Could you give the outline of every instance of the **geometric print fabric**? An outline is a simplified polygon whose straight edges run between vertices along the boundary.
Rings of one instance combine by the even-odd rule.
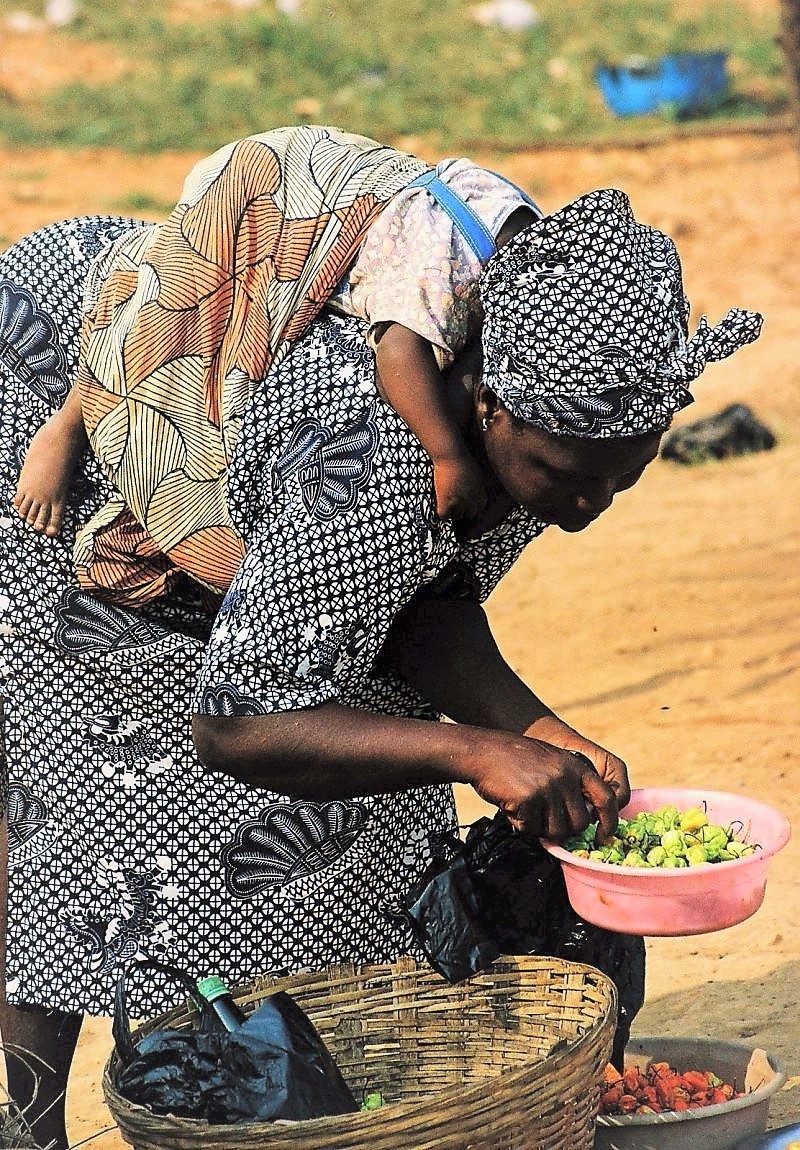
[[[515,235],[489,262],[482,276],[484,380],[517,417],[555,434],[600,438],[641,435],[664,430],[676,412],[693,401],[688,386],[710,361],[722,359],[759,336],[762,316],[734,308],[712,329],[703,318],[692,338],[688,336],[689,305],[684,295],[680,260],[672,240],[660,231],[635,221],[627,195],[614,188],[588,193]]]
[[[483,598],[542,526],[518,511],[486,537],[463,547],[432,517],[430,468],[412,435],[378,398],[359,321],[323,318],[259,391],[237,447],[231,482],[231,515],[252,551],[213,626],[211,648],[203,655],[212,622],[207,605],[187,582],[145,611],[108,607],[75,586],[71,560],[75,530],[114,493],[90,456],[78,469],[62,534],[53,540],[30,532],[10,507],[19,468],[31,436],[66,395],[76,367],[82,283],[99,248],[137,222],[119,218],[85,217],[42,229],[0,255],[0,682],[9,773],[10,862],[7,973],[9,1001],[73,1011],[111,1013],[116,978],[134,956],[160,956],[198,975],[216,973],[234,984],[270,971],[320,967],[344,959],[385,962],[414,949],[407,935],[386,913],[386,904],[415,881],[430,859],[429,838],[455,821],[451,787],[435,786],[347,801],[299,802],[202,770],[190,739],[191,698],[196,695],[203,710],[239,713],[305,705],[326,697],[390,714],[438,718],[407,686],[372,667],[393,613],[421,587],[436,595],[436,577],[460,568]],[[162,1010],[182,999],[174,990],[141,979],[131,986],[131,1010],[141,1016]]]
[[[261,384],[242,429],[229,483],[232,518],[248,549],[221,608],[205,655],[196,702],[197,712],[261,713],[312,705],[335,699],[358,704],[395,616],[419,589],[428,587],[450,567],[468,569],[477,580],[477,597],[484,598],[542,526],[519,507],[500,526],[480,539],[460,546],[450,523],[434,515],[429,462],[421,446],[392,408],[376,395],[372,354],[364,343],[364,321],[327,314]]]

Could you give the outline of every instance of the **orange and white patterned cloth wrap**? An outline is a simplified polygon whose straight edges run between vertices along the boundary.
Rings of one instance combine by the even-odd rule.
[[[125,235],[99,258],[87,279],[78,383],[90,446],[119,493],[82,529],[74,553],[79,584],[122,605],[137,606],[163,595],[183,572],[217,593],[226,589],[245,552],[227,508],[227,473],[242,421],[256,384],[312,322],[355,257],[365,233],[386,203],[427,167],[420,159],[331,127],[281,128],[227,145],[197,165],[188,176],[178,205],[163,224],[146,225]]]

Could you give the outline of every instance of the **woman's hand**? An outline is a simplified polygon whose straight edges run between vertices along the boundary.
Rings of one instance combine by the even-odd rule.
[[[615,793],[618,807],[623,808],[630,801],[630,786],[627,767],[623,760],[597,744],[585,738],[553,714],[549,713],[538,718],[523,733],[528,737],[541,740],[555,747],[582,754],[588,758],[601,778],[610,786]]]
[[[613,835],[618,819],[617,795],[588,759],[526,735],[456,723],[448,724],[373,714],[331,701],[302,711],[250,716],[193,716],[193,732],[200,759],[211,771],[220,771],[278,793],[317,801],[402,791],[419,786],[454,782],[470,784],[482,798],[505,812],[516,829],[528,835],[560,841],[583,830],[598,815],[602,835]]]
[[[594,767],[591,761],[528,735],[516,736],[494,732],[483,745],[476,747],[466,779],[483,799],[503,810],[518,831],[537,837],[561,841],[583,830],[596,815],[599,821],[601,838],[614,834],[618,819],[617,793]]]

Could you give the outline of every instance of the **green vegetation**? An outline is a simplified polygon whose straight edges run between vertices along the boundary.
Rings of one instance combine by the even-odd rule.
[[[232,138],[282,124],[307,122],[334,123],[390,142],[407,137],[435,146],[466,149],[479,143],[500,148],[520,147],[543,140],[637,134],[670,116],[616,120],[605,107],[594,81],[594,67],[636,54],[653,57],[680,51],[728,50],[732,82],[729,97],[710,114],[715,118],[766,116],[784,109],[787,95],[773,12],[762,17],[730,0],[534,0],[540,23],[516,33],[474,23],[464,0],[303,0],[298,18],[282,15],[266,0],[257,9],[217,8],[216,18],[171,18],[163,0],[85,0],[78,20],[58,34],[68,52],[71,38],[93,41],[123,66],[113,81],[85,79],[47,93],[34,104],[4,104],[0,118],[0,139],[7,144],[117,146],[142,153],[167,148],[209,150]],[[12,7],[36,12],[41,6],[25,1]],[[4,1],[0,16],[13,9]]]
[[[174,202],[158,198],[145,193],[134,191],[121,200],[117,201],[113,206],[114,211],[124,215],[145,218],[154,218],[168,215],[174,206]]]

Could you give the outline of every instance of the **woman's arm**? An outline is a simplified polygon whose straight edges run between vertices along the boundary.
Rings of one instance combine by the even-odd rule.
[[[209,769],[224,772],[252,785],[295,796],[316,799],[394,792],[436,783],[457,782],[470,784],[483,799],[505,811],[518,831],[560,840],[583,829],[589,821],[587,802],[597,810],[604,833],[612,834],[617,820],[617,796],[587,761],[531,737],[467,725],[445,724],[379,715],[330,702],[300,711],[248,716],[194,716],[193,733],[199,757]]]
[[[542,702],[505,661],[494,639],[483,608],[475,601],[427,599],[420,595],[396,618],[382,656],[436,708],[457,722],[523,734],[562,749],[579,752],[587,756],[603,779],[614,789],[621,807],[631,798],[626,766],[620,758],[579,734]]]
[[[381,657],[417,690],[436,709],[457,722],[522,734],[539,718],[551,713],[503,659],[489,627],[484,610],[479,603],[469,600],[444,600],[418,596],[396,617]]]

